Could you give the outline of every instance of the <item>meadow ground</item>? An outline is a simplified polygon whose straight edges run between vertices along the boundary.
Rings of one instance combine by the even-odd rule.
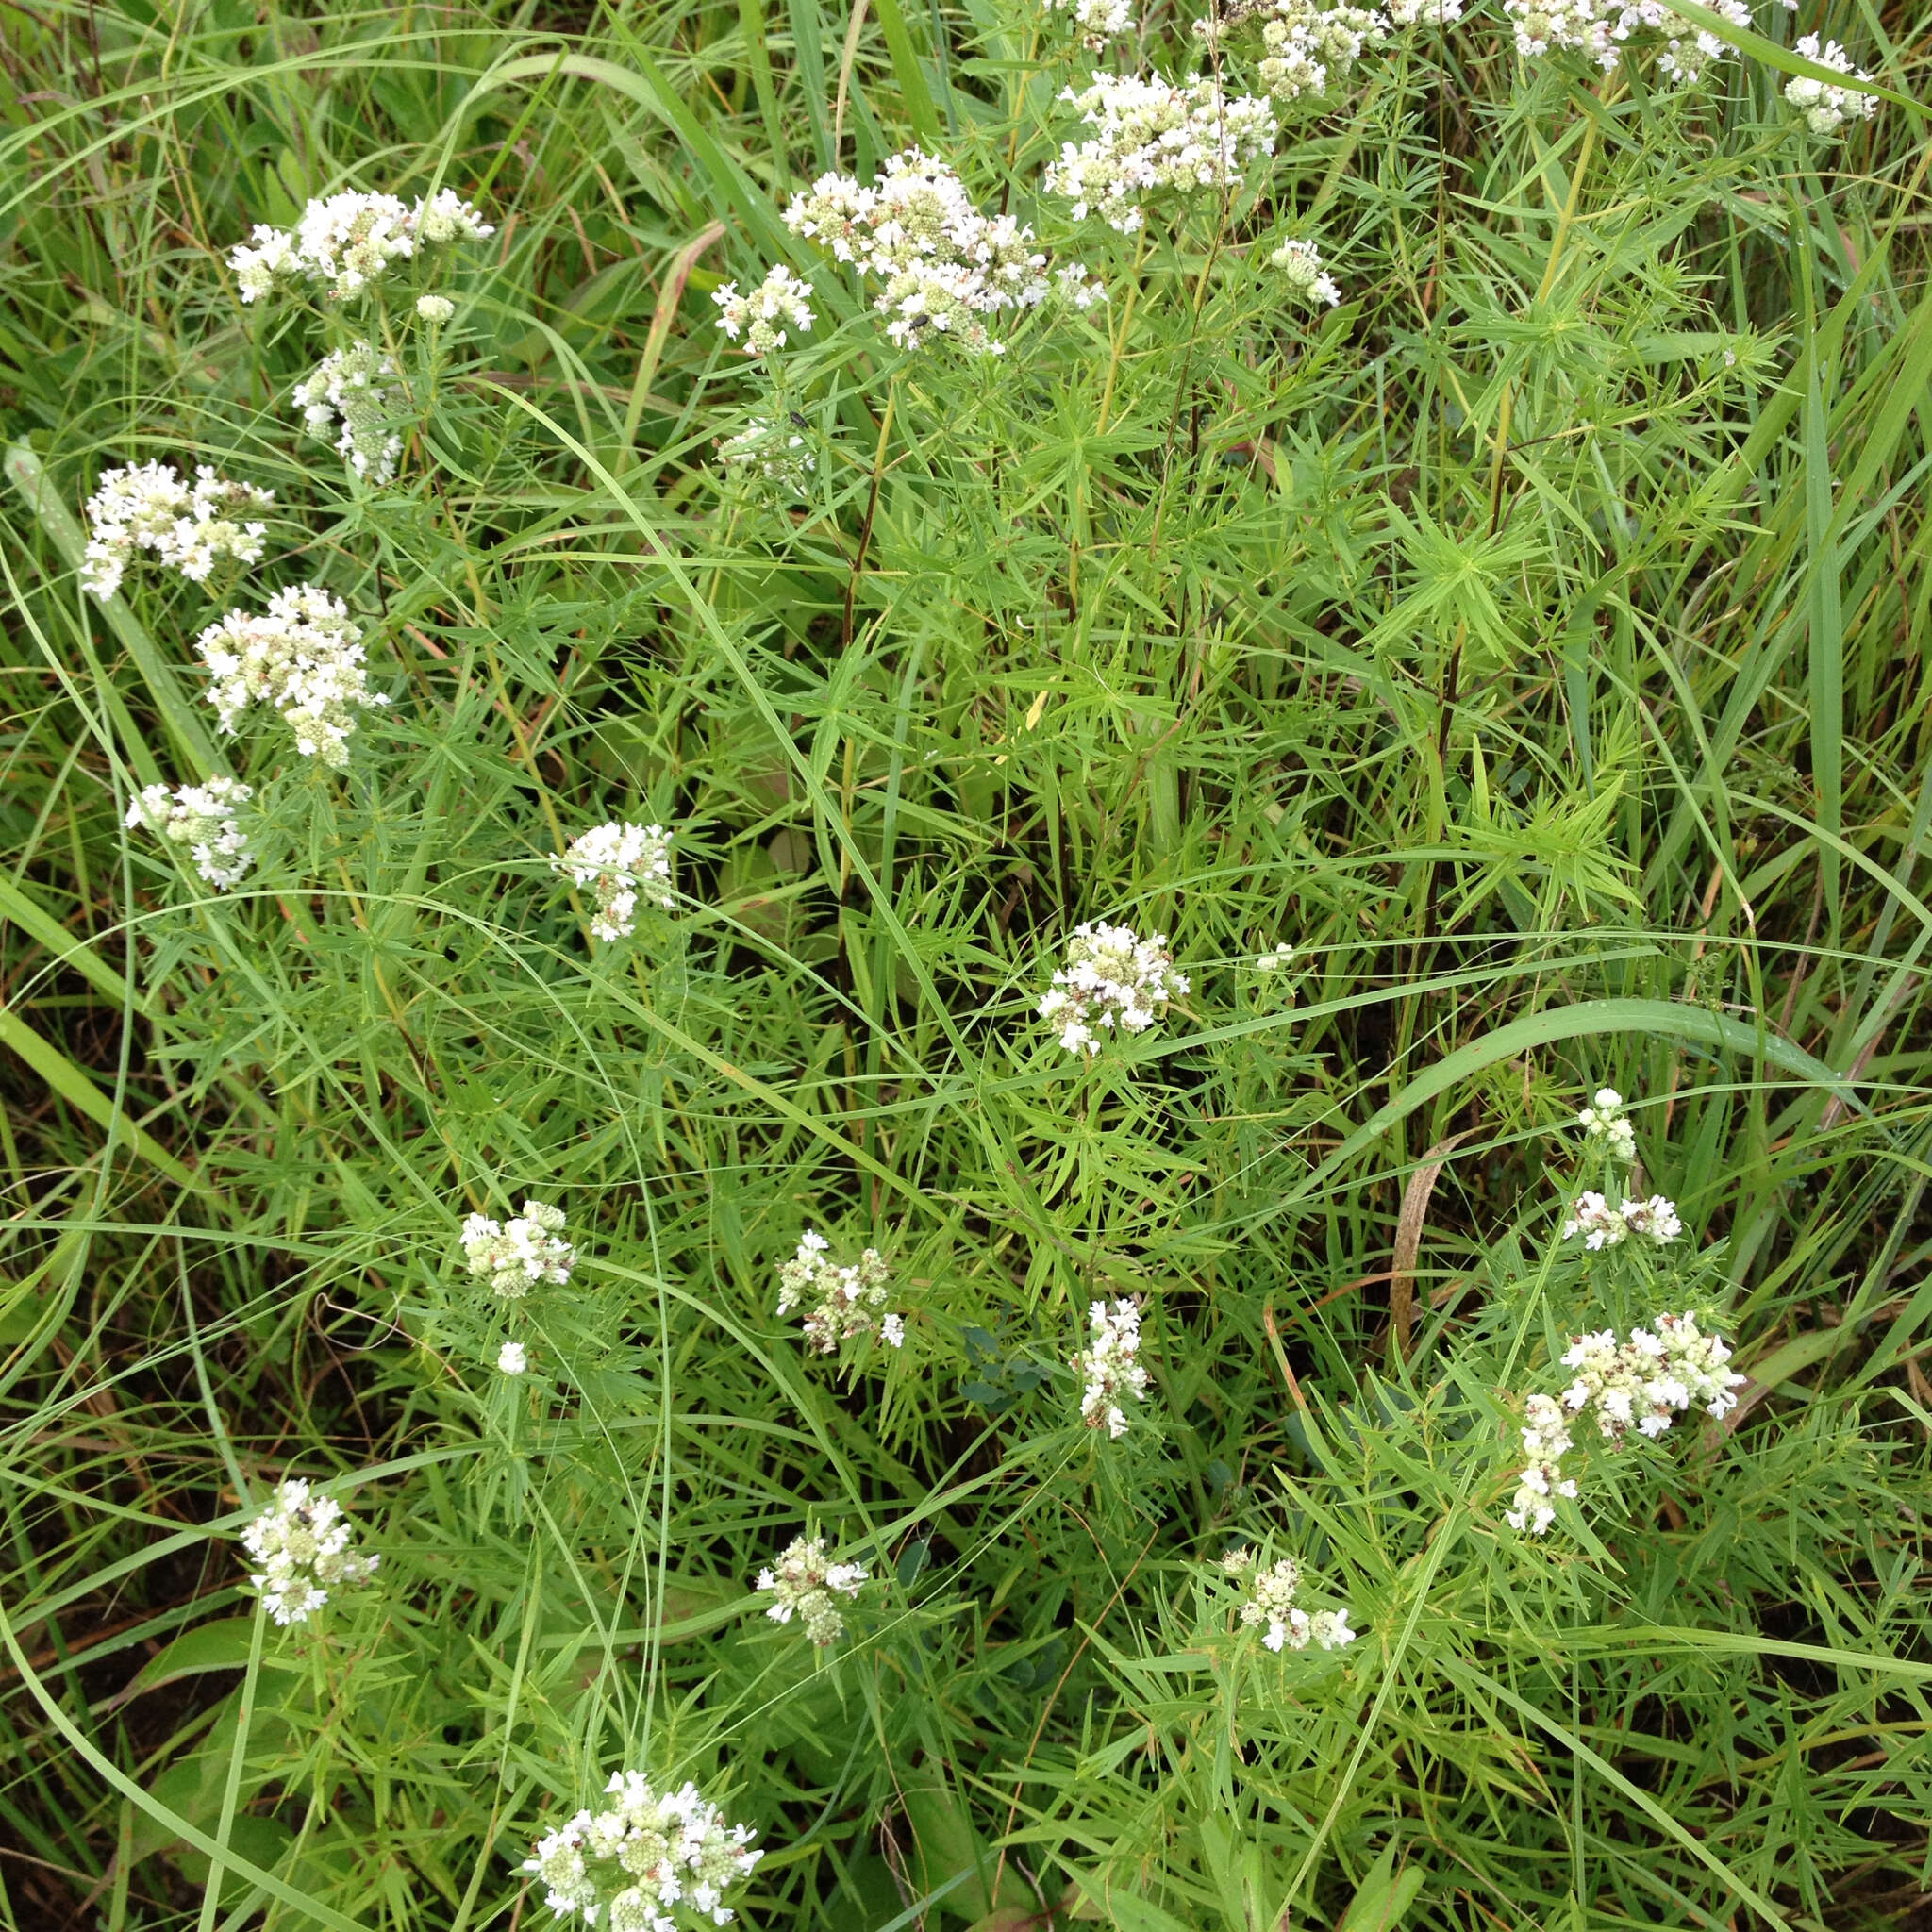
[[[1926,14],[1890,5],[1268,5],[753,0],[687,7],[8,0],[0,11],[0,1923],[12,1930],[604,1926],[1239,1932],[1909,1925],[1932,1883],[1932,1316],[1928,469],[1932,463]]]

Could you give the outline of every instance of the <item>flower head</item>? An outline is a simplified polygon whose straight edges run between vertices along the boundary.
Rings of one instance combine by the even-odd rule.
[[[890,1270],[876,1248],[867,1247],[855,1264],[838,1264],[831,1258],[828,1242],[812,1228],[806,1228],[794,1256],[779,1271],[778,1310],[782,1315],[802,1307],[805,1337],[820,1353],[832,1354],[844,1341],[875,1332],[892,1347],[904,1344],[903,1317],[886,1312]]]
[[[466,1217],[458,1239],[470,1274],[489,1280],[494,1292],[507,1299],[521,1299],[541,1284],[565,1285],[575,1262],[575,1249],[560,1236],[567,1221],[562,1209],[527,1198],[521,1215],[504,1223],[475,1212]]]
[[[1143,941],[1130,927],[1088,922],[1076,927],[1070,941],[1066,966],[1054,972],[1049,989],[1040,999],[1036,1011],[1054,1025],[1061,1045],[1070,1052],[1098,1055],[1106,1034],[1140,1033],[1156,1024],[1171,1002],[1189,993],[1190,978],[1174,970],[1164,934],[1153,934]]]
[[[1610,1157],[1623,1161],[1633,1161],[1637,1156],[1634,1129],[1623,1111],[1624,1101],[1616,1090],[1606,1088],[1597,1091],[1592,1103],[1579,1111],[1576,1120],[1589,1141],[1602,1140]]]
[[[807,438],[791,420],[754,414],[747,419],[743,428],[719,442],[719,455],[728,482],[765,488],[779,497],[803,495],[817,460]]]
[[[495,1367],[507,1376],[521,1376],[528,1367],[527,1350],[524,1344],[511,1341],[504,1343],[499,1352]]]
[[[90,530],[81,581],[102,602],[115,595],[131,562],[142,552],[197,583],[205,582],[224,557],[244,565],[258,561],[263,553],[266,526],[258,518],[272,508],[274,491],[221,478],[208,465],[198,466],[194,483],[189,485],[170,464],[152,463],[103,471],[84,510]]]
[[[327,299],[341,301],[359,296],[385,279],[396,264],[410,260],[425,248],[440,247],[460,240],[483,240],[496,232],[470,203],[448,188],[408,206],[393,195],[348,191],[308,201],[292,232],[258,224],[249,242],[232,250],[228,260],[244,305],[268,296],[281,281],[320,283]]]
[[[186,850],[202,880],[220,891],[232,889],[245,876],[254,860],[246,835],[240,829],[239,813],[253,798],[252,788],[229,778],[216,775],[201,785],[182,785],[172,792],[160,784],[145,787],[131,804],[124,824],[130,829],[143,827],[170,845]]]
[[[1106,1427],[1110,1438],[1119,1439],[1129,1427],[1128,1418],[1121,1404],[1124,1397],[1144,1400],[1148,1385],[1148,1374],[1140,1361],[1140,1307],[1134,1300],[1120,1299],[1109,1307],[1100,1299],[1090,1304],[1090,1344],[1076,1357],[1074,1366],[1084,1380],[1079,1415],[1089,1428]]]
[[[290,1477],[278,1485],[273,1504],[247,1526],[242,1539],[245,1553],[260,1568],[248,1579],[259,1595],[261,1607],[279,1626],[304,1623],[328,1601],[329,1591],[368,1583],[380,1558],[358,1555],[352,1547],[352,1528],[336,1501],[314,1494],[308,1481]]]
[[[1048,12],[1066,12],[1081,36],[1082,44],[1091,52],[1100,53],[1111,44],[1131,38],[1139,28],[1129,0],[1046,0]]]
[[[770,269],[761,284],[748,294],[741,294],[735,282],[727,282],[712,293],[720,311],[716,325],[735,343],[742,337],[743,353],[756,358],[788,343],[787,325],[808,334],[815,319],[809,305],[810,287],[782,262]]]
[[[1324,1650],[1341,1649],[1357,1635],[1348,1626],[1346,1610],[1307,1610],[1297,1601],[1303,1578],[1299,1564],[1286,1557],[1264,1569],[1252,1552],[1241,1548],[1223,1557],[1222,1567],[1226,1575],[1249,1583],[1250,1593],[1240,1608],[1241,1622],[1247,1628],[1265,1629],[1261,1641],[1269,1651],[1301,1650],[1312,1643]]]
[[[1134,233],[1145,223],[1144,201],[1155,193],[1239,189],[1246,168],[1273,152],[1275,120],[1264,99],[1225,96],[1211,76],[1197,75],[1178,84],[1141,76],[1094,75],[1085,91],[1065,90],[1062,95],[1093,131],[1082,143],[1066,142],[1042,179],[1046,191],[1071,199],[1075,222],[1095,213],[1121,233]]]
[[[364,340],[330,353],[292,391],[292,401],[301,408],[306,428],[319,440],[331,441],[358,475],[378,488],[392,480],[403,445],[396,425],[407,400],[396,379],[400,373],[392,359]]]
[[[774,1598],[765,1614],[782,1624],[798,1616],[813,1644],[823,1647],[835,1643],[844,1631],[844,1620],[836,1599],[856,1597],[870,1576],[862,1564],[831,1562],[823,1539],[799,1537],[787,1547],[774,1566],[760,1571],[755,1588]]]
[[[415,311],[419,319],[436,325],[445,324],[454,317],[456,305],[450,298],[435,293],[425,293],[419,297],[415,305]]]
[[[755,1834],[745,1826],[728,1824],[719,1807],[705,1801],[693,1784],[662,1794],[641,1773],[631,1771],[613,1774],[605,1792],[614,1802],[595,1814],[585,1808],[535,1843],[521,1868],[545,1888],[549,1908],[561,1919],[580,1911],[587,1925],[606,1924],[610,1932],[677,1932],[676,1908],[721,1926],[736,1916],[722,1901],[749,1875],[763,1853],[749,1848]]]
[[[571,841],[563,855],[551,857],[551,870],[567,874],[575,887],[593,891],[597,908],[590,924],[593,937],[610,943],[632,933],[640,895],[669,910],[675,906],[670,865],[671,836],[659,824],[641,825],[626,822],[608,822],[585,832]]]
[[[361,634],[341,601],[307,583],[275,592],[262,616],[233,609],[202,632],[193,646],[211,676],[206,698],[216,708],[222,730],[232,733],[250,704],[261,703],[275,710],[294,734],[298,750],[338,769],[346,765],[358,710],[388,704],[387,695],[369,690]]]
[[[1283,279],[1290,291],[1302,299],[1333,307],[1339,303],[1341,291],[1331,276],[1324,272],[1319,253],[1311,242],[1291,239],[1275,249],[1269,258],[1271,265],[1282,272]]]
[[[1784,90],[1785,100],[1801,113],[1811,134],[1826,139],[1840,134],[1847,120],[1873,118],[1877,108],[1877,96],[1799,75],[1789,80]],[[1821,43],[1819,35],[1808,34],[1796,41],[1794,52],[1819,64],[1862,81],[1869,81],[1869,75],[1854,68],[1847,51],[1834,40]]]

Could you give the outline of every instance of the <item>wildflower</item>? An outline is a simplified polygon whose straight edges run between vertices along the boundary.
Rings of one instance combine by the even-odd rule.
[[[792,197],[783,216],[790,230],[820,245],[878,287],[873,306],[887,321],[887,335],[898,347],[917,351],[941,336],[974,353],[1002,354],[1003,346],[989,331],[985,318],[1038,307],[1047,296],[1046,256],[1033,247],[1033,230],[1007,216],[988,217],[974,208],[958,175],[944,162],[912,147],[891,158],[871,186],[830,172]]]
[[[1095,277],[1091,276],[1084,266],[1076,261],[1058,265],[1054,272],[1055,293],[1078,311],[1085,311],[1108,300],[1106,286]]]
[[[1269,258],[1271,265],[1280,270],[1291,291],[1307,300],[1333,307],[1339,303],[1341,291],[1331,276],[1324,272],[1318,251],[1312,242],[1291,239],[1274,250]]]
[[[1054,1024],[1061,1046],[1070,1052],[1098,1055],[1103,1044],[1098,1028],[1138,1034],[1157,1023],[1172,1000],[1187,995],[1191,982],[1175,971],[1162,933],[1141,940],[1127,926],[1085,923],[1076,927],[1070,942],[1066,966],[1054,972],[1050,987],[1038,1003],[1037,1014]]]
[[[1063,142],[1059,158],[1048,167],[1042,182],[1047,191],[1070,198],[1075,222],[1094,212],[1121,233],[1133,233],[1144,225],[1143,198],[1157,192],[1239,189],[1245,168],[1272,153],[1276,122],[1265,99],[1225,96],[1211,76],[1197,75],[1178,84],[1138,76],[1116,77],[1094,74],[1086,91],[1064,90],[1062,95],[1095,132],[1083,143]]]
[[[330,440],[358,475],[378,488],[392,480],[402,449],[402,436],[391,426],[407,403],[406,394],[394,379],[401,375],[392,359],[363,340],[332,353],[292,391],[292,401],[302,409],[306,427],[320,440]]]
[[[200,877],[220,891],[238,885],[250,869],[254,858],[246,837],[239,827],[239,812],[254,797],[251,787],[218,775],[200,785],[183,785],[172,792],[159,783],[143,789],[131,804],[124,823],[130,829],[143,827],[171,845],[185,847]]]
[[[1089,1428],[1106,1427],[1111,1439],[1119,1439],[1128,1428],[1128,1418],[1119,1403],[1123,1394],[1144,1401],[1148,1385],[1147,1372],[1138,1359],[1140,1341],[1140,1307],[1135,1301],[1121,1298],[1109,1309],[1104,1301],[1095,1300],[1090,1307],[1090,1345],[1075,1357],[1075,1369],[1085,1378],[1079,1414]]]
[[[152,463],[103,471],[85,508],[90,535],[82,570],[82,584],[104,603],[117,592],[129,564],[143,550],[198,584],[206,581],[224,556],[244,565],[258,561],[263,553],[266,525],[248,513],[264,513],[272,507],[274,491],[220,478],[210,466],[199,466],[192,487],[169,464]]]
[[[634,1771],[612,1774],[605,1792],[616,1802],[596,1814],[581,1809],[566,1824],[539,1840],[521,1867],[546,1888],[549,1908],[561,1919],[580,1910],[587,1925],[602,1923],[612,1932],[676,1932],[673,1910],[680,1905],[717,1926],[729,1924],[736,1915],[722,1902],[752,1871],[763,1854],[749,1848],[755,1835],[747,1826],[727,1824],[720,1807],[705,1801],[693,1784],[661,1795],[643,1774]]]
[[[1266,1628],[1261,1643],[1272,1652],[1306,1649],[1311,1642],[1325,1650],[1341,1649],[1357,1635],[1348,1627],[1346,1610],[1309,1612],[1295,1603],[1302,1580],[1300,1567],[1291,1558],[1283,1558],[1264,1570],[1251,1551],[1237,1548],[1223,1558],[1223,1569],[1230,1577],[1249,1583],[1251,1593],[1241,1608],[1241,1621],[1246,1628]]]
[[[1082,37],[1082,43],[1090,52],[1103,52],[1111,42],[1131,37],[1138,30],[1128,0],[1046,0],[1048,11],[1063,11],[1069,14]]]
[[[1653,1329],[1638,1328],[1621,1345],[1613,1329],[1575,1337],[1561,1361],[1575,1376],[1558,1400],[1539,1392],[1528,1397],[1522,1438],[1526,1462],[1507,1520],[1518,1530],[1541,1536],[1554,1520],[1553,1498],[1576,1496],[1575,1479],[1562,1475],[1562,1458],[1574,1445],[1568,1418],[1589,1413],[1610,1448],[1620,1447],[1629,1428],[1655,1439],[1669,1431],[1677,1416],[1695,1407],[1720,1420],[1733,1408],[1745,1377],[1727,1367],[1732,1353],[1720,1337],[1703,1333],[1693,1313],[1659,1315]]]
[[[856,1265],[838,1265],[829,1258],[829,1243],[811,1228],[805,1229],[795,1255],[779,1269],[778,1312],[784,1314],[804,1306],[803,1327],[808,1340],[820,1353],[832,1354],[843,1341],[875,1332],[892,1347],[904,1344],[903,1317],[885,1312],[889,1276],[888,1267],[876,1248],[866,1247]]]
[[[351,1548],[352,1527],[333,1498],[313,1496],[308,1481],[290,1477],[278,1485],[273,1505],[249,1524],[242,1539],[248,1557],[261,1568],[248,1578],[259,1596],[261,1606],[279,1626],[304,1623],[327,1602],[330,1590],[367,1583],[378,1567],[379,1557],[360,1556]]]
[[[1265,977],[1284,969],[1291,962],[1293,956],[1293,946],[1282,942],[1258,956],[1255,962],[1255,970]]]
[[[1636,1154],[1634,1128],[1622,1112],[1624,1101],[1615,1090],[1605,1088],[1597,1091],[1592,1104],[1579,1111],[1576,1121],[1588,1138],[1604,1140],[1608,1153],[1614,1158],[1624,1161],[1634,1161]]]
[[[1387,0],[1386,10],[1392,25],[1405,28],[1424,21],[1445,28],[1462,18],[1462,0]]]
[[[1878,105],[1874,95],[1801,76],[1791,78],[1784,89],[1785,101],[1803,114],[1807,126],[1815,137],[1828,138],[1838,134],[1848,119],[1871,119]],[[1846,51],[1835,41],[1821,43],[1819,35],[1808,34],[1796,41],[1794,51],[1806,58],[1862,81],[1871,77],[1854,67]]]
[[[735,281],[724,283],[711,297],[720,309],[717,325],[734,342],[744,337],[743,353],[756,358],[788,343],[787,322],[803,333],[809,333],[815,318],[809,306],[810,287],[782,262],[770,269],[760,286],[749,294],[741,294]]]
[[[1675,1241],[1683,1232],[1682,1223],[1674,1204],[1661,1194],[1654,1194],[1642,1201],[1626,1200],[1621,1204],[1619,1211],[1631,1232],[1645,1238],[1660,1247]]]
[[[1628,1224],[1617,1208],[1611,1207],[1600,1191],[1586,1191],[1579,1196],[1573,1216],[1563,1224],[1562,1235],[1565,1240],[1583,1234],[1587,1249],[1597,1251],[1621,1243],[1629,1231]]]
[[[505,1224],[475,1212],[464,1220],[459,1240],[470,1274],[489,1279],[494,1292],[507,1299],[521,1299],[541,1284],[565,1285],[576,1259],[575,1248],[559,1236],[567,1219],[560,1208],[526,1198],[522,1214]]]
[[[1635,36],[1660,31],[1666,36],[1658,53],[1658,69],[1666,79],[1681,87],[1699,82],[1709,63],[1732,51],[1724,40],[1687,21],[1659,0],[1505,0],[1505,10],[1511,17],[1518,54],[1529,60],[1552,52],[1574,51],[1583,54],[1607,72],[1613,71],[1622,59],[1624,47]],[[1753,24],[1747,0],[1710,0],[1711,8],[1735,26],[1749,29]]]
[[[248,242],[232,250],[229,259],[243,304],[268,296],[281,279],[320,282],[329,299],[339,301],[362,294],[384,279],[395,264],[414,258],[425,247],[441,247],[460,240],[484,240],[495,232],[474,207],[448,188],[408,206],[393,195],[348,191],[308,202],[292,232],[258,224]]]
[[[573,839],[565,853],[549,860],[553,871],[566,874],[575,887],[593,891],[597,908],[590,927],[596,938],[610,943],[632,933],[640,892],[668,910],[675,905],[670,883],[670,836],[660,824],[640,825],[626,822],[608,822]]]
[[[341,601],[316,587],[305,584],[275,592],[264,614],[256,617],[235,608],[201,633],[193,647],[212,677],[207,700],[216,708],[222,730],[234,733],[239,718],[252,702],[272,706],[294,733],[298,750],[336,769],[347,765],[347,740],[356,727],[356,710],[388,704],[388,696],[369,690],[361,635]]]
[[[507,1376],[520,1376],[526,1371],[528,1364],[527,1353],[525,1345],[512,1341],[505,1342],[500,1349],[496,1363],[497,1369]]]
[[[426,293],[420,296],[415,305],[415,311],[419,319],[438,326],[453,319],[456,305],[451,299],[435,293]]]
[[[817,466],[807,438],[789,422],[754,414],[742,429],[719,443],[719,455],[728,480],[771,486],[778,494],[803,495],[808,477]]]
[[[759,1571],[755,1589],[774,1595],[766,1616],[786,1624],[797,1614],[813,1644],[823,1647],[835,1643],[846,1628],[837,1597],[856,1597],[870,1576],[865,1567],[856,1563],[830,1563],[823,1539],[799,1537],[789,1545],[774,1567]]]

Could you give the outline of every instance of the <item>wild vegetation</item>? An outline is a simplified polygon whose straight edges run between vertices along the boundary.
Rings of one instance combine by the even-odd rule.
[[[404,7],[9,3],[0,17],[0,425],[5,427],[0,1061],[0,1924],[28,1928],[697,1926],[1194,1932],[1899,1926],[1932,1883],[1927,900],[1930,392],[1925,17],[1894,8],[1528,0],[1198,8],[977,0]]]

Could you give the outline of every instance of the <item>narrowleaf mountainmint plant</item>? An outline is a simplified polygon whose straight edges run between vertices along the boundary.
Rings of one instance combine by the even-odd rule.
[[[785,1314],[802,1308],[805,1338],[821,1354],[831,1354],[845,1341],[874,1334],[894,1349],[904,1344],[904,1317],[888,1308],[890,1272],[879,1251],[868,1246],[854,1264],[839,1264],[831,1258],[829,1242],[809,1226],[804,1231],[796,1254],[779,1268],[778,1313]]]
[[[154,463],[105,470],[86,506],[89,537],[81,581],[103,603],[116,594],[128,569],[143,553],[197,584],[206,583],[224,558],[242,567],[258,561],[264,552],[267,525],[261,519],[273,507],[274,491],[220,477],[210,466],[199,465],[192,486],[169,464]]]
[[[496,231],[471,204],[448,188],[408,205],[392,195],[348,191],[309,201],[292,231],[258,224],[249,242],[231,250],[229,261],[243,304],[261,300],[285,283],[310,284],[333,304],[363,296],[424,250],[487,239]]]
[[[1240,1616],[1243,1627],[1262,1630],[1261,1643],[1270,1651],[1303,1650],[1313,1644],[1325,1651],[1345,1647],[1357,1635],[1348,1625],[1346,1610],[1307,1610],[1298,1603],[1304,1574],[1292,1558],[1282,1558],[1264,1568],[1256,1553],[1244,1547],[1228,1552],[1222,1560],[1225,1574],[1247,1587],[1249,1594],[1241,1606]]]
[[[1185,997],[1191,988],[1188,976],[1175,971],[1164,934],[1156,933],[1143,940],[1126,925],[1083,922],[1070,939],[1066,966],[1056,970],[1035,1010],[1054,1027],[1061,1046],[1068,1052],[1096,1057],[1108,1038],[1142,1032],[1157,1024],[1172,1000]]]

